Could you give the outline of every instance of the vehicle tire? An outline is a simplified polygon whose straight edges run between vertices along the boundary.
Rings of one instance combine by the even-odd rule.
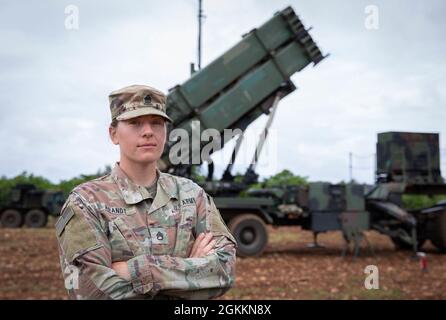
[[[264,250],[268,241],[268,235],[265,224],[261,218],[253,214],[242,214],[236,216],[229,221],[228,226],[231,232],[237,241],[238,246],[237,253],[240,256],[256,256],[261,254]]]
[[[17,210],[13,209],[6,209],[1,215],[1,219],[0,217],[2,227],[5,228],[18,228],[22,226],[23,222],[23,217],[21,213]]]
[[[39,209],[32,209],[27,212],[25,216],[25,225],[30,228],[42,228],[46,226],[47,222],[47,214],[43,211]]]
[[[434,246],[443,253],[446,253],[446,210],[443,210],[437,217],[431,221],[431,225],[429,229],[429,237]]]

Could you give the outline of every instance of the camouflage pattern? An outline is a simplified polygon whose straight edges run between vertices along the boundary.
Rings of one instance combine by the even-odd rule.
[[[112,92],[109,96],[110,108],[112,120],[125,120],[145,115],[157,115],[161,116],[170,122],[172,120],[166,115],[166,96],[160,91],[152,87],[141,85],[133,85]]]
[[[413,184],[436,184],[443,183],[440,170],[439,135],[434,133],[387,132],[378,134],[377,151],[377,178],[385,176],[387,182],[399,182]]]
[[[309,206],[310,210],[315,211],[339,211],[344,210],[346,205],[345,196],[345,186],[321,182],[317,182],[309,184]]]
[[[243,131],[255,120],[272,108],[277,95],[283,98],[296,89],[291,80],[292,76],[311,64],[315,65],[325,58],[320,49],[291,6],[275,14],[272,18],[243,36],[241,40],[184,82],[170,89],[167,98],[167,112],[173,121],[175,128],[181,128],[187,131],[190,137],[200,134],[203,130],[211,128],[222,134],[225,129],[239,129]],[[167,144],[159,163],[159,168],[164,171],[175,172],[182,176],[182,166],[177,166],[177,157],[171,157],[171,147],[175,144]],[[189,150],[189,154],[194,154],[194,147],[200,144],[187,144],[183,138],[185,150]],[[230,139],[217,139],[222,148]],[[216,151],[221,148],[214,148],[212,152]]]
[[[361,237],[364,230],[368,230],[370,227],[370,213],[366,211],[365,198],[365,186],[357,184],[350,183],[345,185],[346,206],[345,211],[342,212],[341,216],[341,220],[343,232],[345,237],[350,240],[358,236]]]
[[[370,213],[366,211],[360,212],[342,212],[341,217],[342,228],[343,232],[347,239],[351,239],[357,235],[360,235],[364,231],[370,229]]]
[[[365,186],[363,185],[350,183],[345,185],[346,206],[346,210],[349,211],[365,211]]]
[[[365,202],[364,198],[365,194],[365,186],[357,184],[334,184],[319,182],[309,184],[309,209],[316,211],[365,211]]]
[[[368,229],[370,225],[369,218],[369,214],[366,210],[365,201],[365,186],[356,184],[333,184],[321,182],[309,183],[309,207],[311,211],[311,227],[313,231],[320,232],[335,230],[342,230],[346,239],[352,239],[357,236],[360,237],[362,230]]]
[[[206,194],[202,188],[190,180],[157,171],[156,193],[154,188],[146,188],[135,184],[126,176],[117,163],[110,174],[80,185],[71,192],[62,210],[61,216],[56,225],[61,265],[70,299],[156,299],[163,298],[204,299],[217,297],[223,294],[233,285],[235,277],[236,242],[223,221],[211,197]],[[199,258],[189,258],[195,238],[202,232],[211,232],[216,240],[215,253]],[[131,275],[131,281],[124,280],[111,268],[111,264],[118,261],[126,261]],[[77,272],[77,278],[73,280],[73,269]]]
[[[362,240],[364,239],[368,246],[371,253],[373,254],[373,249],[365,236],[364,232],[370,228],[370,213],[366,211],[361,212],[342,212],[341,217],[342,231],[345,242],[345,245],[342,252],[342,256],[345,256],[349,247],[351,242],[353,245],[353,253],[355,257],[359,255],[360,245]]]

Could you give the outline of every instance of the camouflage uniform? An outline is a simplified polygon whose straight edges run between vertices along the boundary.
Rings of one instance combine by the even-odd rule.
[[[56,224],[56,230],[60,256],[60,261],[68,294],[71,299],[148,299],[167,298],[204,299],[217,297],[223,294],[233,285],[235,277],[236,242],[223,221],[211,197],[193,181],[157,171],[157,182],[151,189],[137,185],[131,181],[117,163],[111,173],[107,175],[80,185],[71,192],[61,211],[61,216]],[[196,237],[202,232],[211,232],[216,243],[213,254],[198,258],[189,258]],[[131,275],[130,282],[122,278],[111,268],[112,262],[126,261]]]
[[[157,171],[159,176],[156,186],[156,195],[150,205],[152,195],[143,187],[135,185],[116,164],[111,174],[80,185],[72,191],[62,210],[62,214],[56,225],[62,270],[67,284],[72,284],[68,291],[70,298],[92,298],[96,299],[109,298],[152,298],[159,293],[165,296],[174,296],[184,298],[209,298],[216,297],[226,292],[233,283],[235,274],[235,241],[223,221],[211,198],[196,184],[190,180]],[[188,258],[196,236],[203,232],[212,232],[216,241],[215,253],[202,258]],[[111,262],[127,261],[131,276],[131,283],[121,278],[111,268]],[[73,280],[72,271],[76,268],[78,278]]]

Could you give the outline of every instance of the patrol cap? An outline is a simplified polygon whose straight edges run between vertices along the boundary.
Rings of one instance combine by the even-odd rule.
[[[112,120],[125,120],[145,115],[157,115],[162,117],[171,122],[173,121],[166,115],[166,96],[160,91],[152,87],[144,85],[131,85],[115,91],[111,92],[109,96],[110,109],[112,118]]]

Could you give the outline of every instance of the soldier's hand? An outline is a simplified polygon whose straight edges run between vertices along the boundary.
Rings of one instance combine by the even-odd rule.
[[[193,258],[196,257],[203,257],[209,254],[213,254],[215,252],[213,249],[215,245],[215,240],[213,240],[213,236],[212,233],[201,233],[196,239],[189,257]]]
[[[131,280],[131,276],[128,267],[127,262],[123,261],[119,262],[116,262],[112,263],[112,269],[122,278],[129,281]]]

